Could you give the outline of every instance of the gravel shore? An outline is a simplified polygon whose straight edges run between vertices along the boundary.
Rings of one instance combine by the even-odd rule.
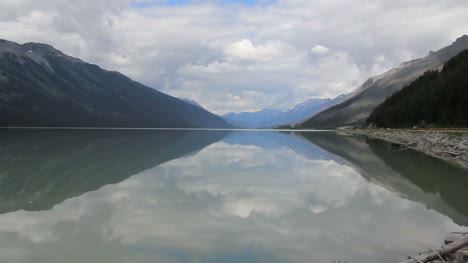
[[[468,131],[448,131],[404,130],[356,130],[355,133],[364,134],[371,138],[375,138],[383,140],[416,150],[432,156],[441,159],[457,164],[467,169],[468,169]]]

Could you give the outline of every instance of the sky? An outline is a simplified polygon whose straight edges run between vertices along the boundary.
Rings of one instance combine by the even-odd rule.
[[[22,43],[31,42],[47,43],[68,54],[110,70],[118,71],[141,83],[176,97],[191,99],[217,114],[265,109],[291,107],[308,99],[333,97],[353,91],[368,78],[386,71],[405,61],[426,56],[429,52],[451,44],[457,38],[468,33],[468,0],[373,0],[126,0],[0,0],[0,38]]]

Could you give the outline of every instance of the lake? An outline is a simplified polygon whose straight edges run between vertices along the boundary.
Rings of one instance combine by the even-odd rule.
[[[468,231],[468,207],[467,202],[468,176],[467,171],[414,151],[401,151],[384,142],[363,137],[338,135],[333,132],[213,131],[98,130],[0,130],[0,262],[70,263],[79,262],[224,262],[299,262],[326,263],[338,261],[354,263],[396,262],[424,250],[439,247],[448,233],[454,231]]]

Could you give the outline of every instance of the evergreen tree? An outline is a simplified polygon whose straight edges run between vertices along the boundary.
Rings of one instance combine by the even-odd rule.
[[[376,108],[372,113],[367,120],[367,124],[379,127],[406,128],[414,126],[431,127],[468,127],[468,50],[464,50],[445,64],[441,72],[437,71],[427,71],[420,77],[413,82],[391,96]]]

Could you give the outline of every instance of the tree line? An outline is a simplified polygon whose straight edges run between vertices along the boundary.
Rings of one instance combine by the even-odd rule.
[[[375,127],[406,128],[414,126],[429,127],[468,127],[468,49],[463,51],[448,61],[440,72],[436,70],[429,70],[416,80],[395,93],[388,98],[373,111],[367,120],[367,125]]]

